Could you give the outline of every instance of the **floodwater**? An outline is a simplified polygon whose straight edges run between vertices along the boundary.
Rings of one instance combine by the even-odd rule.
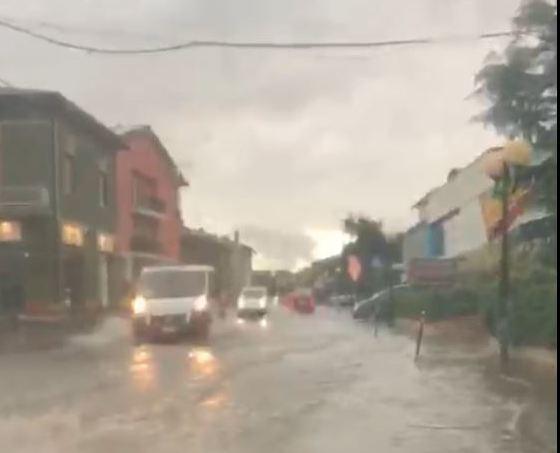
[[[187,341],[137,345],[130,339],[128,321],[111,317],[93,334],[74,337],[60,348],[39,352],[0,354],[0,451],[19,453],[114,452],[269,453],[412,452],[416,453],[491,452],[556,452],[556,402],[549,395],[536,392],[530,383],[516,378],[500,376],[485,353],[447,345],[426,345],[418,362],[413,361],[414,345],[409,338],[380,329],[377,338],[370,327],[352,322],[348,314],[321,308],[314,315],[300,316],[276,309],[264,323],[238,323],[232,319],[214,322],[213,335],[206,345]]]

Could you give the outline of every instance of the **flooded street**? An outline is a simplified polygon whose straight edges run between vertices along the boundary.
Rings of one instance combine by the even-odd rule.
[[[410,339],[381,329],[376,339],[367,327],[352,322],[347,314],[321,308],[313,317],[298,316],[276,309],[264,324],[216,320],[209,344],[198,345],[187,342],[133,345],[126,320],[111,318],[95,333],[74,338],[58,350],[2,355],[0,373],[0,450],[8,452],[199,452],[292,453],[385,452],[539,452],[556,451],[556,404],[541,402],[526,382],[496,377],[482,357],[446,347],[427,346],[418,364],[413,362],[414,346]]]

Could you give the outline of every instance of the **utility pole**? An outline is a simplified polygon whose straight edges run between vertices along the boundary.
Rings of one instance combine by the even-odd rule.
[[[499,333],[500,349],[500,355],[501,361],[504,366],[509,363],[509,348],[511,329],[511,310],[510,285],[509,260],[509,244],[508,229],[509,207],[509,194],[511,183],[510,167],[507,162],[503,161],[503,174],[501,195],[502,209],[501,217],[502,217],[501,227],[502,233],[501,248],[500,271],[500,295],[499,299],[500,307]]]

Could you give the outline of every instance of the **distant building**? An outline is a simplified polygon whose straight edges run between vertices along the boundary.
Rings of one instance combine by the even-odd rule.
[[[188,184],[160,139],[149,126],[125,127],[115,128],[129,149],[118,154],[116,179],[117,189],[117,226],[116,247],[121,259],[121,271],[124,281],[131,281],[136,277],[143,266],[179,262],[181,255],[181,240],[182,222],[180,208],[180,189]]]
[[[234,298],[238,296],[242,288],[250,283],[252,270],[252,257],[255,251],[250,247],[240,242],[237,232],[232,240],[225,236],[218,236],[207,232],[201,229],[192,229],[184,228],[181,243],[181,261],[190,264],[206,264],[214,267],[215,273],[216,291],[227,294]]]
[[[486,154],[493,152],[499,148],[490,148],[463,169],[454,169],[449,173],[447,181],[440,186],[431,190],[412,206],[418,213],[418,222],[406,232],[403,243],[403,259],[405,267],[415,258],[455,258],[481,248],[496,238],[499,232],[496,228],[501,218],[501,202],[493,196],[494,182],[483,171],[483,160]],[[519,238],[526,237],[526,231],[532,231],[532,225],[548,216],[534,199],[531,180],[537,167],[532,167],[526,171],[527,177],[510,198],[510,229],[515,230]]]
[[[116,212],[115,193],[115,157],[125,146],[119,137],[89,114],[57,92],[0,88],[0,300],[0,311],[14,310],[38,317],[59,311],[67,298],[73,314],[108,306],[115,297],[118,283],[114,280]]]
[[[276,272],[271,270],[258,270],[252,272],[250,281],[250,285],[253,286],[266,287],[269,295],[276,295],[278,291],[277,288],[276,276]]]

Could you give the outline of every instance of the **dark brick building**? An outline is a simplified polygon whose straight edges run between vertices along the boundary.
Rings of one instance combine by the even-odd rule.
[[[70,299],[71,313],[80,313],[108,306],[114,297],[117,284],[113,278],[114,252],[116,219],[115,212],[115,153],[125,147],[119,137],[89,114],[56,92],[0,88],[0,308],[3,312],[16,310],[30,316],[45,316],[61,312],[65,300]]]

